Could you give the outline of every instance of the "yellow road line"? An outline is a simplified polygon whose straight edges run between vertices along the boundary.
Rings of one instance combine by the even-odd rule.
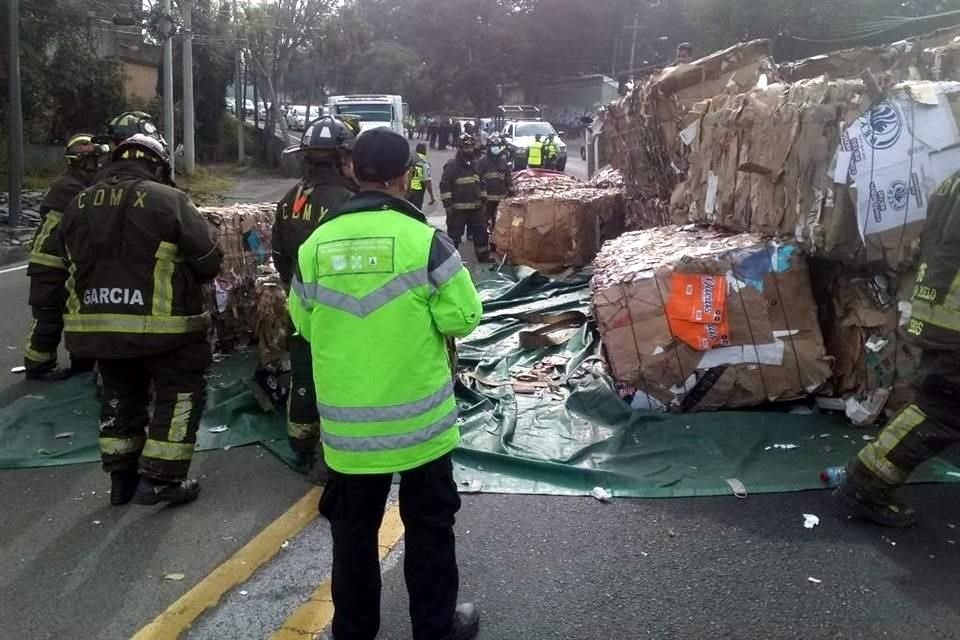
[[[284,541],[296,535],[318,516],[317,506],[321,491],[320,487],[314,487],[288,510],[263,530],[259,534],[147,625],[133,636],[131,640],[176,640],[206,610],[216,605],[227,591],[250,578],[256,569],[276,555]]]
[[[316,589],[309,600],[302,605],[284,622],[282,627],[271,636],[269,640],[303,640],[311,638],[323,631],[332,621],[334,611],[331,590],[331,580],[327,579]],[[379,534],[379,557],[382,561],[402,537],[404,529],[399,513],[398,505],[395,505],[386,512]]]

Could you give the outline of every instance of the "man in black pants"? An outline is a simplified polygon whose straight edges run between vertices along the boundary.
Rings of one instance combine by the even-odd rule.
[[[460,503],[450,457],[459,439],[453,369],[447,345],[452,338],[468,336],[481,321],[482,305],[469,273],[449,238],[430,226],[422,212],[406,200],[413,161],[407,140],[388,128],[375,128],[358,136],[353,152],[354,174],[361,189],[351,200],[327,214],[301,248],[289,300],[292,323],[310,346],[325,458],[331,471],[320,505],[320,513],[330,521],[333,541],[332,595],[335,607],[333,634],[337,640],[374,640],[379,629],[381,580],[377,540],[394,473],[400,473],[400,514],[405,527],[404,571],[411,604],[413,640],[468,640],[478,635],[479,611],[471,604],[457,605],[458,576],[453,525]]]

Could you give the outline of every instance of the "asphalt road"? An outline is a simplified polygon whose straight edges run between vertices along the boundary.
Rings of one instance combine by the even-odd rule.
[[[791,639],[796,638],[960,638],[960,554],[960,494],[957,487],[925,486],[908,490],[925,516],[918,529],[892,532],[837,516],[826,492],[686,500],[616,500],[606,505],[589,498],[467,495],[457,523],[463,599],[477,601],[485,612],[481,638],[499,640],[679,638]],[[307,484],[256,446],[196,455],[194,470],[205,486],[199,502],[182,508],[109,507],[106,477],[95,464],[0,471],[0,638],[111,640],[130,637],[229,558],[305,494]],[[232,590],[185,635],[192,640],[242,640],[269,637],[328,577],[330,544],[325,524],[317,519],[252,577]],[[0,269],[0,296],[9,303],[0,318],[0,404],[44,388],[4,372],[17,365],[28,322],[25,272],[13,265]],[[383,639],[408,638],[407,604],[401,569],[402,543],[384,558]],[[293,181],[251,178],[238,184],[231,196],[244,200],[280,198]],[[822,523],[813,530],[803,528],[803,513],[819,514]],[[431,152],[435,173],[450,154]],[[442,223],[439,208],[427,209],[433,223]]]

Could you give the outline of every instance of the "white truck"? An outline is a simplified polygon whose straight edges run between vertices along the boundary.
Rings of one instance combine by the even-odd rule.
[[[407,111],[407,107],[400,95],[376,94],[354,94],[333,96],[328,99],[327,106],[329,115],[335,116],[344,114],[354,116],[360,120],[361,132],[378,127],[388,127],[403,135],[404,131],[404,121]]]

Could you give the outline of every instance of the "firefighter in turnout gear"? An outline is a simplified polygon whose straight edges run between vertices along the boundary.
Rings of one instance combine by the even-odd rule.
[[[95,143],[91,134],[76,134],[67,141],[65,156],[68,170],[50,186],[41,205],[41,224],[32,241],[27,274],[30,279],[29,303],[32,310],[33,322],[24,355],[24,363],[27,378],[37,380],[60,380],[72,374],[92,370],[95,361],[72,357],[69,369],[57,369],[57,352],[63,329],[63,316],[66,299],[63,275],[67,267],[63,256],[60,252],[57,231],[63,212],[78,193],[92,184],[100,165],[109,154],[109,148],[103,144]]]
[[[921,257],[912,298],[912,309],[907,331],[913,341],[924,350],[920,366],[925,375],[918,380],[914,403],[906,407],[886,426],[877,439],[869,443],[847,466],[847,476],[835,492],[852,514],[885,526],[906,527],[916,523],[917,513],[894,495],[895,490],[905,483],[916,468],[948,447],[960,443],[960,171],[941,185],[930,197],[926,225],[921,237]]]
[[[202,284],[214,279],[224,258],[210,227],[185,194],[172,186],[169,151],[160,135],[134,134],[114,150],[111,162],[97,183],[81,192],[62,215],[58,238],[67,266],[62,279],[67,293],[65,320],[66,346],[73,356],[97,359],[103,381],[99,442],[104,469],[111,474],[111,504],[119,505],[133,500],[136,504],[181,503],[196,499],[200,484],[187,478],[206,395],[205,374],[212,360],[208,340],[209,316],[204,312]]]
[[[423,208],[424,197],[425,193],[430,195],[430,206],[436,202],[434,194],[431,171],[431,166],[427,158],[427,145],[424,143],[418,143],[416,147],[417,159],[411,176],[410,185],[410,190],[408,194],[407,199],[419,209]]]
[[[505,151],[505,146],[499,136],[491,136],[485,154],[478,163],[478,168],[486,190],[485,216],[490,234],[492,234],[495,225],[498,208],[501,201],[513,193],[512,172],[512,167]]]
[[[295,268],[300,247],[311,235],[329,211],[347,201],[352,195],[353,178],[350,156],[359,128],[355,121],[325,116],[312,123],[303,134],[300,145],[287,151],[301,154],[303,159],[303,178],[278,204],[273,232],[273,253],[274,261],[285,287],[289,288]],[[299,454],[303,466],[311,466],[316,462],[320,429],[312,375],[309,344],[298,334],[291,330],[288,342],[291,366],[291,388],[288,398],[288,436],[292,449]]]
[[[478,260],[482,262],[489,261],[490,251],[484,208],[487,196],[482,178],[478,170],[474,137],[464,133],[458,140],[458,148],[456,157],[445,164],[440,185],[441,197],[446,213],[446,222],[447,232],[456,247],[459,248],[465,231],[469,227]]]
[[[453,524],[460,505],[450,457],[459,439],[453,372],[446,341],[471,334],[481,320],[482,304],[470,277],[451,241],[429,225],[423,213],[405,200],[413,159],[406,139],[385,127],[365,132],[357,141],[353,156],[355,173],[362,189],[353,199],[326,217],[300,251],[297,273],[291,289],[290,310],[295,326],[311,344],[319,410],[323,421],[323,446],[331,474],[320,501],[320,513],[330,521],[333,544],[333,637],[346,640],[375,640],[380,625],[380,574],[377,537],[394,473],[400,473],[400,509],[405,529],[405,576],[409,593],[412,636],[418,640],[471,640],[479,630],[479,612],[474,605],[457,605],[458,575]]]

